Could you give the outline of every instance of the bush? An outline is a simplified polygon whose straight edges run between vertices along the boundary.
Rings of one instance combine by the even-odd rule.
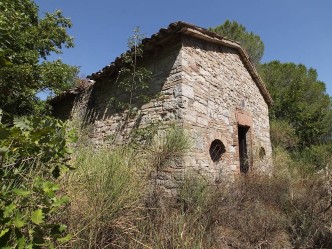
[[[307,164],[311,166],[313,172],[316,172],[323,169],[331,162],[332,162],[332,143],[328,144],[314,145],[313,146],[305,148],[305,149],[297,154],[298,158],[305,164]]]
[[[330,223],[332,212],[331,208],[332,204],[332,186],[331,169],[329,166],[329,161],[325,161],[325,165],[321,164],[323,169],[318,170],[308,159],[299,154],[291,156],[284,149],[276,148],[274,155],[274,163],[277,179],[281,176],[288,179],[290,184],[288,187],[290,195],[285,200],[284,205],[280,205],[288,220],[287,230],[293,247],[298,248],[330,248],[332,241],[331,232],[332,232]],[[324,158],[320,158],[320,162],[323,162]]]
[[[68,194],[71,199],[71,204],[67,211],[66,219],[70,231],[73,236],[70,246],[77,248],[110,248],[114,247],[125,248],[135,248],[143,244],[141,240],[145,241],[148,232],[142,224],[151,218],[149,214],[158,208],[144,205],[150,200],[154,198],[146,187],[152,188],[157,186],[151,184],[151,178],[156,177],[152,173],[167,165],[179,163],[184,152],[188,147],[188,140],[182,129],[173,127],[164,134],[157,136],[149,143],[144,145],[142,151],[136,144],[125,146],[118,146],[114,148],[103,148],[96,150],[85,145],[78,147],[73,159],[76,170],[70,173],[67,178],[62,180],[64,187],[68,189]]]
[[[286,179],[278,179],[264,175],[241,175],[232,183],[227,187],[222,187],[217,190],[210,205],[209,203],[212,226],[214,226],[214,233],[213,237],[217,238],[221,237],[224,244],[244,248],[284,248],[278,246],[287,244],[287,240],[280,238],[288,237],[285,233],[286,225],[286,218],[280,207],[284,202],[288,195],[288,183]]]
[[[143,209],[146,218],[140,221],[138,227],[141,232],[136,239],[142,244],[131,244],[130,248],[252,248],[330,248],[332,240],[330,222],[332,213],[332,185],[331,172],[327,169],[323,172],[312,175],[305,174],[299,169],[301,162],[296,161],[283,148],[278,148],[275,152],[275,171],[272,176],[254,174],[244,175],[239,175],[234,182],[224,185],[212,186],[203,180],[192,175],[187,177],[179,189],[178,202],[175,204],[160,198],[148,209]]]
[[[58,222],[57,217],[63,206],[68,202],[68,198],[61,194],[59,187],[56,183],[56,179],[63,170],[67,170],[69,165],[65,162],[68,160],[69,151],[66,145],[66,127],[64,123],[49,117],[40,118],[32,117],[15,119],[12,126],[0,124],[0,181],[1,185],[0,200],[0,242],[1,248],[29,248],[52,247],[63,243],[70,239],[70,235],[66,235],[66,226]]]
[[[281,147],[285,149],[292,150],[297,148],[299,142],[299,138],[296,135],[295,130],[289,122],[282,120],[271,120],[270,122],[270,126],[271,140],[273,147]]]
[[[138,223],[138,227],[141,232],[135,240],[140,242],[140,244],[131,244],[129,248],[208,248],[212,248],[206,239],[205,235],[207,232],[207,217],[203,215],[207,204],[207,200],[209,196],[207,191],[209,190],[207,183],[203,179],[194,177],[196,178],[186,178],[182,185],[180,185],[178,191],[179,195],[176,203],[171,199],[166,199],[161,196],[155,196],[155,200],[142,210],[145,218]]]
[[[291,190],[292,194],[287,207],[285,209],[289,222],[288,229],[291,239],[292,245],[296,248],[332,248],[332,232],[331,228],[332,212],[331,205],[332,207],[332,183],[331,172],[326,172],[325,175],[318,176],[316,175],[312,177],[295,182],[294,182]]]

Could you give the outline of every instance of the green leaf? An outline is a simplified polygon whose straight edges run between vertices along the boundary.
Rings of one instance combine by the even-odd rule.
[[[22,220],[22,216],[23,217],[21,213],[19,212],[18,212],[15,217],[13,223],[15,227],[20,228],[24,226],[26,224],[24,220]]]
[[[0,234],[0,238],[4,236],[9,230],[9,228],[5,228],[7,229],[3,229]]]
[[[59,241],[61,243],[67,242],[73,237],[69,234],[67,235],[66,236],[62,238],[58,238],[57,241]]]
[[[43,218],[44,219],[43,211],[40,209],[37,210],[33,212],[32,211],[31,220],[32,222],[38,225],[43,223],[44,222]]]
[[[26,239],[23,237],[21,237],[18,241],[18,249],[24,249],[26,244]]]
[[[48,181],[43,184],[43,190],[47,196],[51,198],[55,196],[55,191],[59,190],[59,186],[56,184],[49,181]]]
[[[14,192],[17,196],[21,196],[25,197],[29,195],[30,195],[30,191],[25,190],[21,189],[13,189],[13,194]]]
[[[69,201],[69,197],[67,196],[63,196],[60,198],[54,198],[54,201],[52,205],[54,207],[59,207],[63,205],[68,203]]]
[[[26,120],[22,119],[24,118],[19,118],[15,117],[14,120],[14,125],[22,130],[28,130],[30,127],[27,125]]]
[[[59,231],[62,232],[64,232],[67,228],[68,227],[64,224],[61,224],[59,227]]]
[[[25,248],[26,249],[33,249],[33,246],[35,246],[31,243],[30,243],[26,245]]]
[[[55,247],[53,243],[51,243],[47,246],[49,246],[49,249],[55,249]]]
[[[16,207],[17,206],[13,203],[9,204],[11,205],[5,206],[4,211],[4,217],[7,218],[5,217],[10,217],[14,211]]]

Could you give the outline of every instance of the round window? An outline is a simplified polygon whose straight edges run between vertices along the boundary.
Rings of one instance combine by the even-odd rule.
[[[215,139],[211,144],[209,151],[210,152],[210,156],[213,162],[215,162],[219,161],[224,153],[226,152],[224,144],[218,139]]]

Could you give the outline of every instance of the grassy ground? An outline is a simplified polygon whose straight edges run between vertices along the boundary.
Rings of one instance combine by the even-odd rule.
[[[179,189],[179,195],[176,202],[162,198],[151,189],[150,175],[161,170],[166,164],[181,163],[181,157],[189,147],[189,142],[182,130],[175,128],[168,130],[167,134],[152,141],[142,149],[137,146],[125,146],[110,150],[106,148],[96,151],[86,146],[77,149],[74,160],[77,168],[62,181],[71,199],[71,203],[63,217],[66,222],[73,237],[68,247],[75,248],[221,248],[332,248],[332,180],[329,160],[325,160],[326,164],[317,171],[292,156],[285,150],[279,147],[274,150],[274,173],[269,176],[251,172],[246,175],[239,175],[232,184],[212,186],[198,177],[187,177]]]

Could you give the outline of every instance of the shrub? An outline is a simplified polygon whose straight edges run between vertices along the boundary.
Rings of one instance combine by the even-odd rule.
[[[64,187],[68,189],[68,194],[71,200],[71,204],[67,211],[66,219],[70,231],[73,236],[70,246],[81,248],[110,248],[114,247],[125,248],[137,248],[146,238],[144,234],[148,232],[142,224],[146,221],[151,219],[150,213],[158,208],[144,205],[147,201],[151,199],[150,192],[145,186],[154,187],[151,183],[151,172],[174,163],[179,163],[182,156],[188,146],[188,139],[181,128],[171,127],[164,134],[154,138],[150,143],[144,144],[142,151],[136,144],[125,146],[119,146],[112,148],[102,148],[95,150],[84,143],[78,147],[73,159],[76,170],[70,173],[63,181]]]
[[[290,184],[288,187],[290,195],[286,198],[284,202],[280,207],[287,218],[287,231],[293,247],[298,248],[330,248],[332,244],[331,230],[331,226],[330,222],[332,213],[331,206],[332,208],[332,188],[331,169],[327,160],[323,158],[318,159],[321,163],[325,160],[325,167],[321,164],[323,169],[318,170],[312,162],[310,163],[311,156],[305,157],[300,153],[292,156],[283,149],[277,148],[274,153],[274,163],[277,179],[281,177],[287,178]]]
[[[286,224],[286,218],[279,206],[284,202],[288,194],[287,181],[281,181],[261,175],[241,175],[232,183],[228,186],[220,187],[215,193],[208,206],[210,207],[209,215],[211,216],[211,225],[213,228],[213,237],[216,238],[216,242],[243,248],[282,248],[278,245],[285,245],[288,240],[281,240],[281,237],[285,236]]]
[[[292,185],[292,194],[289,200],[288,206],[286,206],[284,211],[287,215],[289,223],[288,228],[292,243],[295,248],[332,248],[332,232],[331,228],[332,212],[332,183],[331,172],[326,170],[325,174],[312,176],[295,182]]]
[[[139,227],[141,236],[137,238],[144,246],[131,245],[132,248],[249,248],[330,248],[332,240],[330,223],[332,212],[331,198],[332,194],[331,175],[327,170],[324,175],[317,175],[313,178],[298,178],[292,179],[291,172],[279,174],[276,173],[272,176],[252,174],[239,176],[235,181],[227,185],[211,186],[201,179],[191,176],[185,180],[184,184],[180,186],[177,206],[159,199],[156,205],[145,211],[147,219],[141,220]]]
[[[143,210],[142,209],[145,218],[138,223],[138,227],[141,232],[139,237],[136,238],[136,241],[140,241],[140,244],[131,244],[129,248],[189,248],[211,248],[205,237],[208,218],[204,214],[207,203],[209,189],[206,181],[203,179],[194,177],[196,178],[186,178],[183,183],[179,187],[178,191],[179,195],[176,204],[173,200],[160,196],[155,196],[156,200]]]
[[[313,146],[305,148],[303,151],[299,152],[298,156],[301,161],[302,162],[311,166],[313,172],[316,172],[325,168],[332,160],[332,143],[328,144],[314,145]]]
[[[272,120],[271,119],[270,124],[271,142],[274,147],[282,147],[286,149],[291,150],[295,149],[298,145],[299,141],[299,139],[296,135],[295,130],[289,122],[282,120]]]
[[[69,165],[66,162],[68,158],[69,151],[66,145],[66,127],[64,123],[49,117],[40,118],[32,117],[15,119],[12,126],[0,124],[0,181],[1,185],[0,200],[0,242],[1,248],[26,248],[53,247],[69,240],[71,237],[66,235],[66,226],[58,222],[56,218],[62,207],[68,202],[68,198],[59,192],[59,187],[56,183],[55,180],[63,170],[67,170]]]

